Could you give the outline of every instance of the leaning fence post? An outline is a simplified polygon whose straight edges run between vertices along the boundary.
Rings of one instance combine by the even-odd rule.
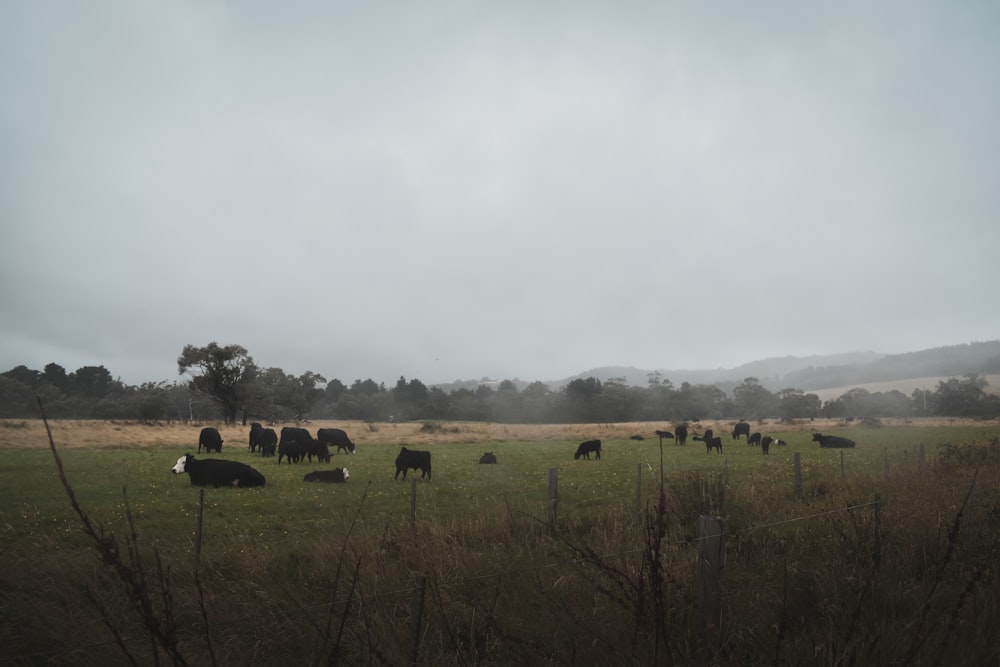
[[[558,468],[548,468],[548,515],[551,526],[554,530],[556,526],[557,518],[558,492]]]
[[[204,495],[205,491],[202,487],[199,491],[197,504],[196,521],[195,552],[196,565],[200,564],[200,555],[202,543],[203,512],[204,502]]]
[[[795,496],[801,499],[803,494],[802,489],[802,482],[801,467],[800,452],[795,452],[793,458],[794,478]]]
[[[715,636],[720,632],[722,623],[722,612],[721,605],[725,539],[729,520],[723,517],[702,515],[699,519],[698,566],[697,578],[700,603],[705,628]]]
[[[417,665],[422,619],[422,612],[424,603],[426,580],[426,576],[417,576],[416,585],[414,592],[411,616],[411,630],[412,640],[410,665]]]

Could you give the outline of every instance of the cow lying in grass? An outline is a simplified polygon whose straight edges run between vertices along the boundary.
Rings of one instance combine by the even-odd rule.
[[[833,436],[823,435],[819,433],[814,433],[812,439],[814,441],[819,443],[821,448],[855,448],[855,442],[849,439],[837,436]]]
[[[337,468],[330,470],[319,470],[308,473],[304,476],[304,481],[308,482],[345,483],[350,476],[348,469],[346,468]]]
[[[595,453],[597,459],[601,459],[601,441],[596,439],[583,442],[582,441],[574,455],[575,460],[583,457],[589,460],[590,456],[590,453]]]
[[[255,469],[243,463],[232,461],[213,459],[196,460],[190,453],[178,459],[171,471],[175,474],[189,473],[191,485],[204,486],[211,485],[215,487],[226,486],[253,487],[252,486],[265,486],[265,477]]]

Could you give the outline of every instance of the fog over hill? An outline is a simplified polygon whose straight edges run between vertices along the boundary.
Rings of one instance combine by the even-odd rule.
[[[769,391],[791,388],[812,392],[821,390],[923,378],[958,377],[972,373],[987,375],[1000,373],[1000,340],[932,348],[910,353],[886,354],[871,351],[801,357],[787,356],[753,361],[731,368],[701,369],[645,369],[632,366],[608,366],[593,368],[570,377],[543,382],[553,389],[557,389],[576,379],[596,378],[602,382],[617,380],[631,386],[647,387],[651,378],[657,377],[662,382],[670,381],[675,388],[684,383],[715,385],[728,392],[749,377],[754,377]],[[501,380],[484,378],[479,380],[458,381],[438,386],[447,391],[462,388],[474,388],[481,385],[498,385]],[[511,379],[521,390],[530,383],[519,379]]]

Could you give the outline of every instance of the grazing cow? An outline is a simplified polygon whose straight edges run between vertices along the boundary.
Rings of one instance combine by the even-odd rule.
[[[675,439],[675,434],[669,431],[661,430],[657,430],[653,433],[658,436],[660,446],[662,446],[663,439]]]
[[[204,486],[211,485],[215,487],[228,486],[248,487],[265,485],[265,479],[263,475],[253,468],[240,462],[215,459],[197,460],[194,456],[187,454],[178,459],[171,471],[175,474],[189,473],[191,485]]]
[[[278,439],[278,434],[271,428],[264,428],[258,433],[257,442],[260,448],[261,454],[264,457],[275,456]]]
[[[348,469],[346,468],[337,468],[330,470],[319,470],[308,473],[304,476],[304,481],[309,482],[340,483],[346,482],[350,475]]]
[[[497,464],[497,459],[493,452],[487,452],[480,458],[479,463],[482,464]]]
[[[317,431],[317,440],[332,445],[336,445],[336,453],[340,453],[342,450],[354,455],[356,452],[356,445],[350,439],[344,430],[333,428],[322,428]]]
[[[396,467],[396,474],[394,479],[398,479],[400,472],[403,472],[403,478],[405,481],[408,469],[420,469],[422,473],[421,478],[426,476],[429,481],[431,477],[431,454],[427,451],[410,450],[403,446],[395,461]]]
[[[318,461],[328,463],[330,462],[331,456],[328,444],[317,440],[311,440],[307,446],[306,452],[309,463],[311,462],[313,456],[316,456]]]
[[[736,423],[731,434],[733,440],[738,440],[741,434],[749,438],[750,434],[750,424],[741,420],[740,422]]]
[[[688,429],[686,425],[682,424],[675,427],[675,431],[676,444],[684,446],[686,442],[688,435]]]
[[[590,453],[595,453],[596,459],[600,461],[601,455],[601,440],[596,439],[583,442],[579,445],[574,455],[574,460],[581,458],[581,456],[589,460],[590,458]]]
[[[282,427],[280,436],[277,447],[278,453],[278,462],[280,466],[282,457],[286,458],[290,463],[294,462],[296,463],[304,459],[310,454],[313,441],[311,434],[306,429],[295,427]]]
[[[819,443],[821,448],[855,448],[855,442],[846,438],[835,436],[822,435],[819,433],[814,433],[812,439],[814,441]]]
[[[215,451],[221,453],[221,449],[223,441],[219,432],[216,428],[210,427],[205,427],[200,431],[198,446],[198,453],[200,454],[203,446],[207,452]]]
[[[279,466],[283,457],[290,463],[297,463],[305,459],[309,451],[309,443],[301,443],[295,440],[287,440],[279,443],[277,447],[278,457]]]
[[[706,453],[711,453],[712,449],[717,449],[720,454],[723,454],[722,443],[722,438],[719,436],[714,436],[714,433],[712,429],[707,429],[703,436],[695,436],[693,440],[700,440],[704,442],[706,446]]]
[[[761,445],[763,455],[768,455],[770,446],[774,441],[773,437],[769,436],[764,436],[761,440]]]
[[[760,432],[754,432],[748,436],[747,441],[747,445],[761,445],[761,439],[762,437]]]

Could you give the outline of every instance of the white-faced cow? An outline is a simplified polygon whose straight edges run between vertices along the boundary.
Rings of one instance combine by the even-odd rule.
[[[812,439],[814,441],[819,443],[821,448],[855,448],[855,442],[849,439],[837,436],[822,435],[819,433],[814,433]]]
[[[304,481],[309,482],[340,483],[346,482],[350,475],[348,469],[346,468],[337,468],[330,470],[319,470],[308,473],[304,476]]]
[[[348,452],[351,454],[356,454],[356,445],[350,439],[344,430],[333,428],[322,428],[317,431],[317,440],[332,445],[336,445],[336,453],[343,451]]]
[[[588,460],[590,459],[590,453],[594,453],[598,461],[601,457],[601,440],[595,439],[596,440],[583,441],[578,447],[574,455],[574,459],[576,460],[582,457]]]
[[[221,453],[221,449],[223,440],[218,430],[213,427],[205,427],[200,431],[198,446],[199,455],[204,446],[206,452],[215,451]]]
[[[731,434],[733,440],[738,440],[741,435],[746,436],[748,439],[750,435],[750,424],[744,421],[740,421],[735,424],[733,430]]]
[[[480,458],[479,463],[482,464],[497,464],[497,459],[493,452],[487,452]]]
[[[404,481],[406,479],[407,471],[411,469],[415,470],[419,469],[422,473],[421,478],[426,477],[429,481],[431,477],[431,454],[427,451],[410,450],[404,446],[395,460],[396,472],[394,479],[398,479],[400,472],[402,472]]]
[[[188,473],[192,485],[201,486],[210,485],[216,487],[229,486],[248,487],[265,486],[265,478],[260,472],[249,466],[240,462],[214,459],[197,460],[194,456],[187,454],[178,459],[171,471],[175,474]]]

